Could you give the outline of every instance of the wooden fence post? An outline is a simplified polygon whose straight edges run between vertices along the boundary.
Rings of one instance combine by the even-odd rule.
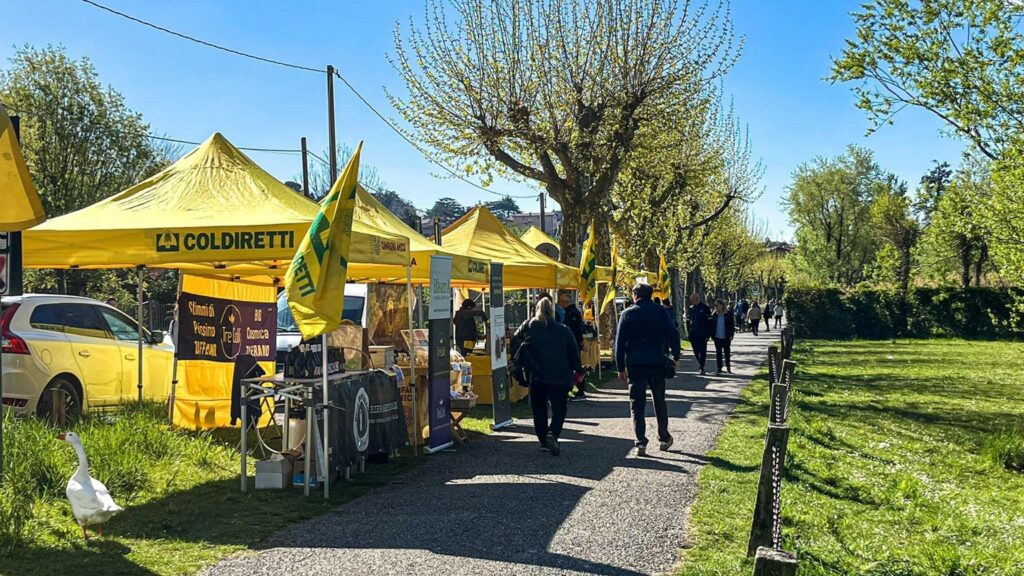
[[[792,388],[793,376],[797,363],[789,359],[781,361],[781,368],[780,372],[779,383]]]
[[[773,345],[768,345],[768,360],[769,382],[769,387],[779,381],[780,358],[778,346]]]
[[[771,386],[771,396],[769,416],[769,422],[772,424],[786,424],[786,420],[788,415],[788,407],[790,387],[782,383],[778,383]]]
[[[795,576],[797,568],[797,559],[795,555],[766,547],[761,547],[756,550],[754,576]]]
[[[778,548],[781,543],[781,518],[780,501],[782,473],[788,443],[789,427],[783,424],[769,424],[764,449],[760,471],[759,483],[747,553],[748,557],[753,556],[759,547],[764,546]]]
[[[794,338],[791,326],[787,326],[782,329],[781,337],[782,355],[782,360],[787,360],[791,358]]]

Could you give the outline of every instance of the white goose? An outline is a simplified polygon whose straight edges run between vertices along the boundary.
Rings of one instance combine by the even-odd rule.
[[[68,432],[57,435],[58,439],[67,442],[73,446],[79,459],[79,466],[67,485],[66,494],[71,504],[73,514],[83,530],[83,536],[88,540],[86,526],[99,525],[99,535],[103,536],[103,524],[115,515],[124,510],[113,501],[105,485],[90,476],[88,460],[80,439],[74,432]]]

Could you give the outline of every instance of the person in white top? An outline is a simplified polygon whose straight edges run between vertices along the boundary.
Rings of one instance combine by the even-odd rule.
[[[775,319],[774,326],[776,329],[780,329],[782,324],[782,320],[784,313],[784,307],[780,298],[774,307],[774,317]]]

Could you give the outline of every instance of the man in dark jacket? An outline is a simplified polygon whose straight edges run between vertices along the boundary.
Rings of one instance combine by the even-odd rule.
[[[513,335],[511,348],[518,350],[529,337],[528,352],[531,369],[528,374],[531,407],[533,412],[535,432],[542,445],[557,457],[561,453],[558,441],[567,411],[568,392],[572,387],[574,375],[581,371],[579,349],[573,336],[567,327],[556,322],[553,304],[550,299],[542,299],[537,305],[534,317],[524,322]],[[548,422],[548,403],[551,407],[551,422]]]
[[[710,335],[710,323],[711,311],[696,292],[690,295],[690,306],[687,313],[687,326],[688,338],[699,366],[699,373],[704,376],[707,353],[707,342]]]
[[[487,317],[485,312],[476,309],[476,304],[472,299],[466,298],[462,303],[459,311],[455,313],[453,321],[455,328],[455,338],[456,344],[460,352],[465,356],[471,353],[480,337],[477,329],[476,318],[482,318],[486,323]]]
[[[581,312],[574,304],[568,292],[563,292],[559,297],[558,305],[562,312],[561,317],[559,321],[569,329],[573,336],[577,344],[578,349],[581,353],[583,349],[583,328],[584,324]],[[584,379],[580,379],[577,385],[577,393],[570,399],[575,400],[586,400]]]
[[[665,396],[665,372],[668,358],[666,354],[670,352],[674,360],[678,361],[680,354],[680,336],[663,309],[652,301],[653,288],[646,284],[638,284],[632,289],[635,305],[625,310],[620,317],[615,344],[615,358],[620,380],[629,384],[629,392],[636,437],[637,456],[645,456],[647,443],[645,413],[647,388],[652,393],[661,451],[668,450],[674,441],[668,430],[668,411]]]

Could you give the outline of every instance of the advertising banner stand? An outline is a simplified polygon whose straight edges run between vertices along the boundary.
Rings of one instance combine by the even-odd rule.
[[[509,394],[509,379],[507,365],[506,335],[503,286],[503,263],[491,263],[490,272],[490,325],[491,375],[493,395],[493,423],[491,428],[496,430],[513,424]]]
[[[432,255],[431,259],[429,307],[428,314],[429,340],[429,377],[428,410],[429,436],[427,453],[434,453],[453,445],[451,425],[451,391],[450,378],[451,362],[450,358],[452,321],[451,300],[451,257]]]

